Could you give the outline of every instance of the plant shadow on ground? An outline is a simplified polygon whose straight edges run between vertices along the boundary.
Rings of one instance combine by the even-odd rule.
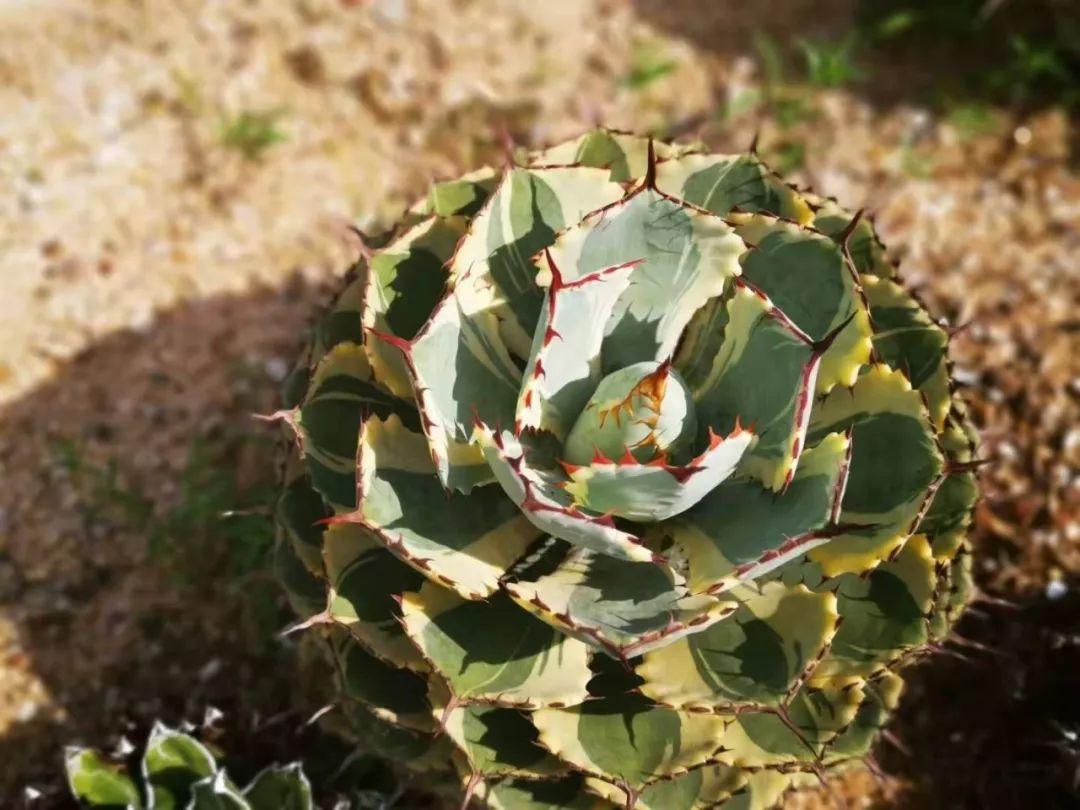
[[[1011,602],[975,601],[942,652],[907,670],[907,689],[888,738],[879,745],[878,758],[886,772],[909,781],[901,807],[985,810],[1025,810],[1029,808],[1068,808],[1080,806],[1080,700],[1076,688],[1076,674],[1080,669],[1080,596],[1075,589],[1055,600],[1044,596]]]
[[[66,806],[60,781],[62,744],[78,742],[107,748],[120,732],[139,740],[156,717],[170,724],[199,720],[209,705],[219,709],[240,763],[295,759],[304,708],[295,679],[298,651],[277,633],[291,619],[266,564],[273,531],[266,505],[276,480],[275,432],[250,417],[277,407],[279,381],[298,349],[308,316],[327,293],[297,279],[281,289],[222,296],[183,305],[161,315],[149,329],[114,332],[74,358],[58,363],[55,376],[24,397],[0,409],[0,468],[5,469],[0,508],[6,536],[0,551],[0,616],[15,627],[15,639],[7,639],[6,669],[40,681],[55,708],[27,706],[0,739],[0,796],[19,797],[25,784],[46,790],[34,807]]]

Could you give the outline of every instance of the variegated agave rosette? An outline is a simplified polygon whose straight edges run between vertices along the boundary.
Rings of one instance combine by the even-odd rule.
[[[491,807],[769,807],[786,791],[863,756],[901,693],[897,667],[941,641],[969,596],[971,570],[964,538],[976,496],[974,434],[950,385],[946,333],[902,285],[867,220],[783,183],[752,154],[732,156],[603,130],[435,187],[353,271],[292,380],[293,402],[280,414],[295,442],[279,513],[278,565],[298,611],[327,639],[340,675],[343,713],[355,738],[437,782],[453,763],[448,785]]]

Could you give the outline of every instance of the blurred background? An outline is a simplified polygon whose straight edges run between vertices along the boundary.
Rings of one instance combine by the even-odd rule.
[[[983,432],[986,466],[974,533],[980,598],[952,642],[912,673],[904,703],[871,768],[790,800],[792,808],[1080,808],[1080,270],[1080,3],[1075,0],[544,0],[0,0],[0,806],[47,805],[61,807],[60,746],[69,740],[104,745],[123,732],[137,736],[154,717],[199,722],[208,704],[225,713],[213,721],[253,758],[294,748],[304,719],[294,646],[276,634],[289,620],[266,565],[273,534],[263,506],[274,485],[273,433],[249,417],[270,410],[309,319],[355,251],[347,226],[385,228],[430,183],[502,158],[501,133],[526,146],[542,146],[598,123],[660,135],[700,137],[718,150],[745,150],[757,133],[760,155],[790,178],[870,211],[909,283],[954,330],[955,371]]]

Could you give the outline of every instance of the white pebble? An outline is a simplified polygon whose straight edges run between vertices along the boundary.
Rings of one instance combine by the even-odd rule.
[[[1058,600],[1064,597],[1068,592],[1068,588],[1065,583],[1059,580],[1052,580],[1046,584],[1045,592],[1046,598],[1052,601]]]

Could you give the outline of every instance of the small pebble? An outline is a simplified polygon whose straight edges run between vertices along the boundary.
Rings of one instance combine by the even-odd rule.
[[[289,370],[289,366],[286,360],[277,356],[275,356],[267,359],[264,363],[264,369],[268,377],[277,382],[282,381],[287,375]]]
[[[1064,597],[1068,592],[1068,588],[1066,584],[1059,580],[1053,580],[1047,583],[1045,590],[1045,594],[1046,598],[1052,601],[1056,601]]]
[[[39,705],[36,701],[30,700],[26,700],[21,703],[16,713],[16,718],[19,722],[26,723],[32,720],[37,714],[39,709]]]

